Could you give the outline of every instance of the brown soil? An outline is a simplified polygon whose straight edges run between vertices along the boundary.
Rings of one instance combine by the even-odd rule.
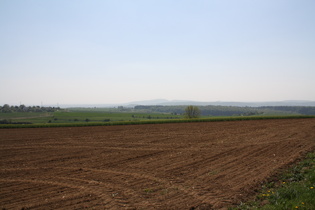
[[[284,167],[301,157],[305,152],[313,149],[315,145],[315,119],[287,119],[283,120],[268,120],[170,124],[67,128],[13,129],[0,129],[0,208],[13,209],[29,208],[34,209],[80,209],[84,208],[95,209],[188,209],[193,207],[201,209],[217,209],[238,203],[249,196],[269,177],[275,174],[279,169]]]

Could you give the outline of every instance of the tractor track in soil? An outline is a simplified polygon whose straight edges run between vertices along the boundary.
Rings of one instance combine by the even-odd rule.
[[[244,200],[254,194],[256,189],[266,180],[277,173],[281,169],[301,158],[305,153],[315,148],[315,119],[275,119],[270,120],[188,123],[169,124],[83,127],[55,128],[0,129],[0,207],[7,209],[20,209],[24,208],[37,209],[187,209],[203,204],[214,209],[220,209]]]

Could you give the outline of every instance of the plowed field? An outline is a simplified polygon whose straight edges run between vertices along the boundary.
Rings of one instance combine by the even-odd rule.
[[[58,128],[0,129],[0,208],[13,209],[29,208],[34,209],[81,209],[86,208],[93,209],[188,209],[205,203],[216,209],[237,203],[249,196],[265,180],[274,174],[279,169],[294,161],[307,151],[315,148],[315,119],[280,119],[278,120],[265,120],[222,122],[188,123],[147,125],[107,126],[102,127]]]

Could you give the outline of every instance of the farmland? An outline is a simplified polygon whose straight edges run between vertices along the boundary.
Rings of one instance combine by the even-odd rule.
[[[81,127],[0,129],[0,207],[10,209],[30,208],[35,209],[78,209],[82,208],[109,209],[187,209],[201,205],[216,208],[226,207],[244,201],[252,196],[262,183],[285,167],[315,148],[315,118],[307,119],[271,119],[247,121],[229,121],[182,123]]]
[[[159,122],[163,121],[184,119],[185,109],[188,106],[144,106],[126,107],[120,106],[113,108],[73,108],[61,109],[58,107],[50,107],[30,106],[28,107],[24,105],[16,106],[5,105],[0,107],[0,124],[35,124],[42,128],[46,124],[69,124],[78,126],[78,124],[95,123],[99,125],[103,123],[111,122],[111,124],[120,124],[116,122],[132,122],[155,121]],[[201,116],[202,119],[223,117],[258,117],[289,116],[315,116],[315,107],[301,107],[297,106],[287,107],[243,107],[221,106],[200,106]],[[53,127],[53,125],[46,125],[46,127]],[[3,126],[7,128],[11,126]]]

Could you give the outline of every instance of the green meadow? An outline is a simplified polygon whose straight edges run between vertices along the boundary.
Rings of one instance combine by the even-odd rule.
[[[71,111],[69,112],[55,112],[52,119],[53,122],[58,122],[62,123],[71,122],[103,122],[124,121],[139,121],[155,119],[177,119],[182,118],[181,116],[177,116],[169,114],[149,113],[137,113],[109,112],[100,112],[84,111],[86,112],[78,111]]]
[[[22,112],[4,113],[0,113],[0,120],[8,122],[13,125],[20,124],[70,124],[94,123],[123,122],[127,122],[134,121],[132,122],[155,120],[164,120],[179,119],[183,118],[183,116],[164,113],[152,113],[130,112],[113,112],[108,109],[76,109],[72,110],[71,109],[67,110],[63,110],[52,112]]]
[[[0,124],[0,128],[28,128],[51,127],[71,127],[94,126],[101,126],[122,125],[145,124],[151,124],[174,123],[203,122],[229,121],[252,120],[277,119],[283,119],[306,118],[314,118],[315,116],[305,116],[301,115],[287,116],[258,116],[218,117],[202,118],[190,119],[186,119],[182,117],[177,119],[176,118],[166,117],[167,115],[162,116],[157,114],[157,115],[148,114],[146,119],[143,113],[138,114],[143,117],[134,119],[134,118],[129,116],[113,113],[110,115],[107,114],[103,116],[99,115],[91,114],[87,115],[83,113],[76,113],[72,115],[68,115],[60,114],[61,118],[57,118],[56,116],[48,118],[48,122],[41,123],[38,121],[47,121],[47,119],[41,118],[34,118],[28,121],[31,121],[35,123],[24,123]],[[117,119],[115,120],[108,120],[106,119]],[[106,116],[105,120],[102,119]]]

